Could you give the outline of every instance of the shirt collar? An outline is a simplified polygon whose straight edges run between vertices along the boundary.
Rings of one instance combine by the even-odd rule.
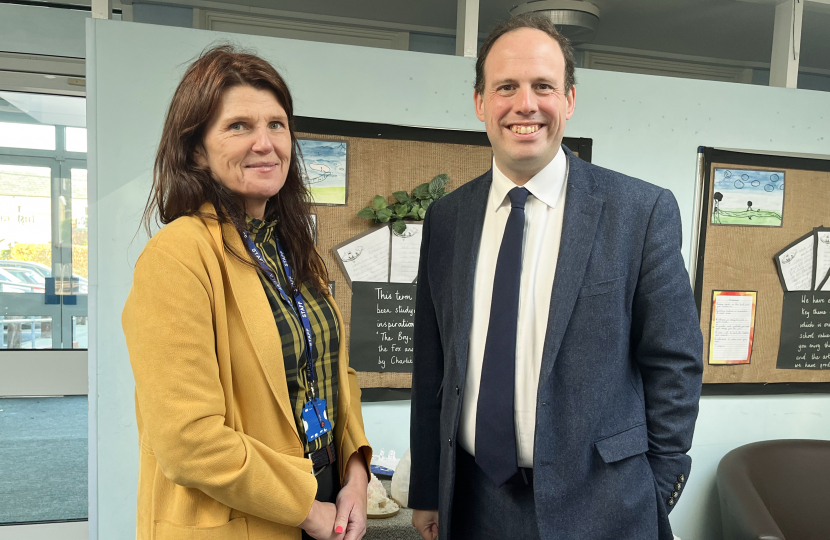
[[[556,155],[549,163],[523,186],[535,197],[551,208],[556,208],[559,201],[563,185],[566,180],[568,169],[568,159],[561,146]],[[492,200],[494,212],[503,203],[509,191],[517,186],[499,170],[494,159],[493,164],[493,178],[491,190],[494,196]]]

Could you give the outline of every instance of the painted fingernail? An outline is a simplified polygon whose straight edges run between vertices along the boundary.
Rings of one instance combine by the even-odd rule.
[[[337,526],[335,530],[336,533],[339,534],[343,532],[343,527],[341,526]]]

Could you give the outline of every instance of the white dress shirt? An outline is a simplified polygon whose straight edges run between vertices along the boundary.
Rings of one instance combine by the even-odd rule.
[[[518,312],[514,403],[518,466],[532,468],[538,384],[544,343],[547,329],[551,295],[559,249],[562,227],[568,162],[561,147],[553,160],[523,186],[530,192],[525,207],[525,219]],[[475,274],[472,323],[471,327],[466,378],[458,437],[459,444],[471,455],[475,455],[476,414],[485,344],[488,329],[496,263],[511,205],[507,193],[516,185],[499,170],[493,161],[493,179],[488,198]]]

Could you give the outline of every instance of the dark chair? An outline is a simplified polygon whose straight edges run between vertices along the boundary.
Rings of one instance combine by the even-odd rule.
[[[721,459],[717,472],[717,482],[720,499],[724,540],[830,540],[830,441],[808,440],[776,440],[749,444],[730,451]]]

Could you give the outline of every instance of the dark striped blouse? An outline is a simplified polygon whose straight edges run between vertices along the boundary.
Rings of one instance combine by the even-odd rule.
[[[277,221],[269,222],[247,217],[248,229],[254,243],[277,276],[281,286],[291,300],[291,304],[287,304],[264,272],[258,272],[273,313],[281,341],[289,394],[297,427],[306,452],[312,452],[324,447],[334,440],[332,431],[309,443],[306,436],[301,415],[303,407],[310,396],[307,374],[306,340],[304,336],[302,324],[294,308],[293,296],[279,258],[275,238]],[[335,313],[327,301],[310,282],[302,283],[301,291],[309,316],[314,344],[313,354],[316,376],[315,389],[317,397],[327,401],[327,415],[333,429],[337,417],[339,330]]]

